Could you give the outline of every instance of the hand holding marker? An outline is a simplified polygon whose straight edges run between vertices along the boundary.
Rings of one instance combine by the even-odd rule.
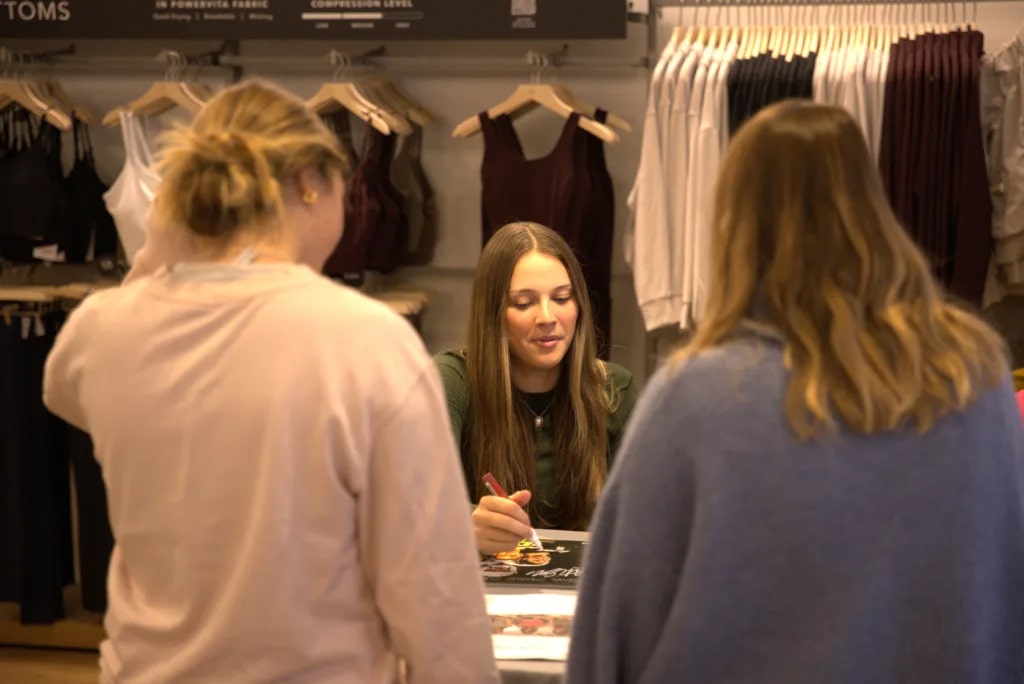
[[[507,499],[508,495],[497,481],[493,474],[489,472],[483,476],[482,481],[489,492],[494,496]],[[531,525],[531,532],[530,541],[540,550],[545,550],[535,529]]]

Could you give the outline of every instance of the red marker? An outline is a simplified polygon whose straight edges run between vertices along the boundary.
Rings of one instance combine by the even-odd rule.
[[[495,478],[492,473],[488,472],[482,478],[483,483],[487,489],[493,496],[508,499],[508,495]],[[530,541],[542,552],[544,548],[535,529],[531,526],[531,532]]]

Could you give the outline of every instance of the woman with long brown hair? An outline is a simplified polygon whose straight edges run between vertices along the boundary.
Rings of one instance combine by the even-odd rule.
[[[566,242],[551,229],[532,223],[511,223],[491,236],[481,255],[473,285],[467,347],[435,356],[444,382],[454,436],[459,446],[469,491],[479,503],[472,514],[478,549],[486,554],[510,549],[534,527],[585,530],[637,395],[631,374],[623,366],[599,360],[589,300],[580,265]],[[509,500],[488,495],[480,478],[489,471],[511,494]]]
[[[573,684],[624,682],[889,683],[955,682],[969,684],[1020,682],[1024,666],[1024,439],[1001,338],[975,315],[948,300],[932,276],[927,261],[893,215],[860,128],[843,109],[789,101],[765,109],[741,128],[727,150],[716,191],[711,240],[709,305],[692,342],[650,382],[596,513],[574,626],[567,681]]]

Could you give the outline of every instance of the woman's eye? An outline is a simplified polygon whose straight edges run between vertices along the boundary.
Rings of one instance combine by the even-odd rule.
[[[557,304],[564,305],[570,303],[574,298],[570,295],[555,297],[554,300]]]
[[[513,307],[519,310],[524,310],[528,309],[532,306],[532,302],[527,300],[522,300],[518,301],[514,301],[512,304]]]

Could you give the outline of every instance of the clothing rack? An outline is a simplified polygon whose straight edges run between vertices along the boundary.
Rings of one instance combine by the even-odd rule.
[[[468,73],[472,74],[496,72],[521,72],[530,67],[521,57],[473,58],[451,57],[425,57],[410,55],[367,59],[360,63],[353,63],[349,68],[355,72],[371,73],[378,70],[401,72],[434,72],[442,74]],[[152,73],[161,73],[166,68],[158,63],[133,56],[118,57],[100,56],[68,55],[48,58],[45,63],[48,69],[60,72],[66,69],[104,70]],[[314,72],[323,69],[323,56],[276,57],[255,55],[247,55],[222,57],[216,67],[233,70],[256,69],[277,72]],[[558,60],[558,69],[568,71],[614,71],[647,69],[649,65],[646,55],[629,58],[580,57],[564,57]],[[197,65],[201,69],[207,69],[208,65]]]

